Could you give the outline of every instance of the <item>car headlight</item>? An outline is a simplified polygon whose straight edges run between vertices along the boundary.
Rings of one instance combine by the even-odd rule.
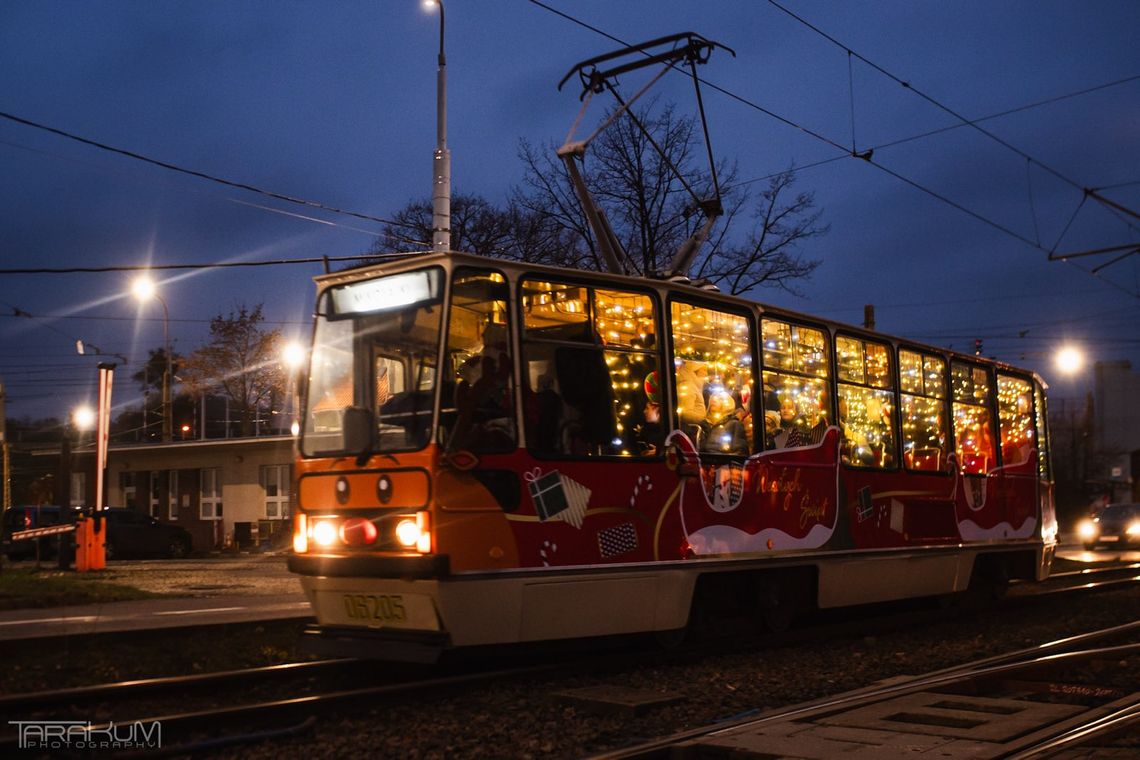
[[[1128,536],[1133,537],[1140,537],[1140,520],[1131,522],[1127,526],[1125,532]]]
[[[1094,539],[1098,533],[1097,525],[1091,520],[1083,520],[1077,527],[1077,532],[1080,539],[1085,540]]]

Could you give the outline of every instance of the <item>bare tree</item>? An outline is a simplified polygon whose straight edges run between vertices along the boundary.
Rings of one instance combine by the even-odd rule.
[[[628,256],[630,270],[645,275],[664,268],[701,220],[693,210],[693,198],[671,166],[676,167],[699,198],[711,195],[712,179],[707,169],[699,168],[703,154],[693,118],[677,116],[668,104],[652,117],[652,103],[637,112],[637,120],[646,126],[644,133],[631,118],[620,118],[598,137],[587,153],[583,174],[590,191],[605,211]],[[820,224],[821,212],[815,208],[814,192],[802,192],[789,199],[794,181],[794,168],[776,175],[754,203],[746,185],[736,183],[735,165],[718,164],[724,212],[693,269],[695,276],[706,278],[734,295],[762,285],[780,287],[794,292],[794,281],[810,276],[820,262],[803,258],[796,249],[801,242],[826,233],[827,227]],[[566,258],[584,268],[603,269],[604,265],[578,199],[560,162],[554,158],[554,145],[540,152],[523,140],[518,151],[527,173],[511,202],[562,234],[562,241],[574,244]],[[748,209],[753,208],[754,225],[743,235],[734,223]],[[546,256],[521,256],[526,260],[550,261]]]
[[[769,183],[754,206],[752,226],[742,242],[730,243],[724,234],[728,229],[727,222],[722,229],[722,235],[714,241],[695,272],[697,277],[707,278],[729,293],[741,294],[760,286],[776,286],[793,293],[797,292],[794,283],[809,277],[821,262],[802,258],[797,252],[798,244],[826,233],[830,227],[819,224],[822,212],[815,207],[814,192],[793,193],[794,169],[789,169],[770,178]],[[737,205],[733,214],[741,208]]]
[[[457,194],[451,200],[451,236],[453,249],[488,256],[502,256],[507,253],[513,239],[515,222],[510,211],[497,208],[480,195]],[[432,235],[432,206],[429,199],[411,201],[393,215],[394,224],[387,225],[369,250],[369,254],[400,252],[416,252],[430,250]]]
[[[672,105],[666,105],[653,117],[653,102],[636,112],[637,121],[622,116],[600,135],[586,154],[583,176],[594,198],[605,212],[626,253],[628,271],[647,276],[668,267],[680,246],[704,219],[696,212],[693,195],[707,199],[712,193],[712,174],[702,166],[705,154],[693,118],[677,116]],[[570,268],[604,270],[606,266],[580,201],[552,144],[539,149],[522,139],[517,152],[526,172],[522,184],[513,190],[506,208],[498,208],[481,196],[457,195],[452,200],[452,238],[455,250]],[[794,192],[794,167],[770,178],[767,188],[754,199],[746,183],[736,183],[736,166],[722,163],[715,167],[722,189],[723,214],[691,269],[693,276],[711,281],[730,294],[741,294],[759,286],[779,287],[794,293],[796,282],[810,276],[820,262],[802,257],[799,244],[826,233],[812,192]],[[431,202],[426,199],[407,203],[373,245],[369,254],[428,250],[432,231]],[[752,225],[744,232],[739,220],[751,211]]]
[[[211,392],[226,397],[239,416],[242,435],[252,435],[257,412],[285,394],[286,377],[279,358],[282,338],[279,330],[267,330],[260,325],[264,320],[262,303],[252,309],[242,306],[227,316],[217,315],[211,321],[209,342],[193,351],[185,360],[182,370],[183,380],[195,395]]]

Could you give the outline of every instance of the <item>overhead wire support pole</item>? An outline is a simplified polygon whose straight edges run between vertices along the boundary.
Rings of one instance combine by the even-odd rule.
[[[443,0],[433,0],[430,4],[438,7],[440,16],[440,28],[437,79],[437,142],[433,157],[432,218],[433,222],[432,247],[435,252],[448,251],[451,247],[450,210],[451,190],[450,153],[447,146],[446,101],[446,75],[444,5]]]

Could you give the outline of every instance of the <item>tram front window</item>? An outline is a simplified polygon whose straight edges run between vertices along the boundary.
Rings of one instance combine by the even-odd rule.
[[[441,272],[437,268],[380,277],[330,288],[320,297],[310,371],[306,413],[301,442],[302,455],[317,456],[361,453],[346,450],[344,418],[349,407],[367,410],[375,425],[371,448],[375,453],[422,449],[430,439],[437,360],[441,329]]]

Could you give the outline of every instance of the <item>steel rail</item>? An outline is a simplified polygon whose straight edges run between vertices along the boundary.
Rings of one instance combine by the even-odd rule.
[[[1069,659],[1088,659],[1140,652],[1140,643],[1088,650],[1064,651],[1073,647],[1140,631],[1140,621],[1060,639],[1044,644],[944,669],[885,685],[876,685],[775,711],[761,717],[749,717],[704,726],[657,739],[638,745],[591,756],[588,760],[626,760],[670,757],[671,749],[680,744],[741,728],[808,718],[816,715],[855,708],[938,687],[1050,665]]]
[[[161,723],[164,737],[173,731],[192,732],[236,723],[242,727],[243,733],[226,736],[211,736],[200,740],[163,748],[147,755],[178,755],[252,740],[251,736],[266,736],[295,732],[315,714],[345,705],[351,705],[367,698],[388,697],[463,686],[505,678],[514,678],[550,672],[565,668],[565,662],[530,667],[499,670],[345,690],[187,712],[135,718],[121,718],[109,723],[90,726],[91,731],[98,732],[129,723],[150,724]],[[252,724],[270,720],[280,727],[267,729],[254,734],[248,732]],[[0,751],[16,749],[18,742],[17,737],[0,737]],[[299,725],[281,726],[283,721],[301,721]]]
[[[0,713],[12,715],[14,710],[112,699],[119,700],[166,691],[239,684],[245,681],[259,681],[290,677],[303,677],[349,665],[358,661],[348,659],[332,659],[306,662],[295,662],[244,669],[178,676],[149,678],[60,689],[0,695]]]

